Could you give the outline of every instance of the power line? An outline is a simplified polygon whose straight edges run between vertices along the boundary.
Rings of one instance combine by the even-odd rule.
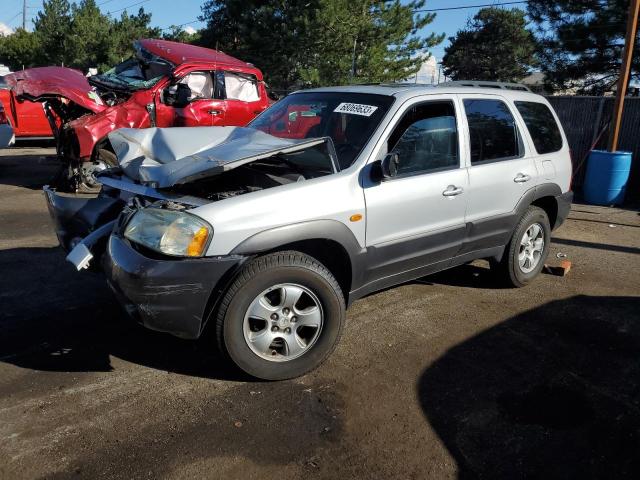
[[[10,23],[20,15],[22,14],[22,11],[17,12],[12,18],[7,21],[1,22],[8,26],[10,25]]]
[[[152,0],[143,0],[138,2],[137,2],[119,9],[110,11],[107,12],[107,15],[114,13],[115,13],[126,10],[129,8],[133,7],[147,3]],[[111,1],[112,0],[107,0],[107,1]],[[108,3],[106,1],[104,3]]]
[[[520,4],[525,4],[530,3],[527,1],[513,1],[509,2],[505,2],[488,4],[481,4],[462,6],[446,7],[431,9],[422,9],[414,10],[414,13],[425,12],[433,12],[446,11],[468,9],[474,8],[493,7]]]

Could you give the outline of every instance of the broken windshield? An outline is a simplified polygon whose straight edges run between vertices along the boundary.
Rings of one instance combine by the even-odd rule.
[[[393,102],[394,97],[383,95],[343,92],[301,92],[287,97],[270,108],[247,126],[281,138],[300,139],[330,137],[334,143],[341,170],[349,167],[355,160],[366,144]]]
[[[93,76],[89,79],[91,83],[96,82],[130,90],[148,89],[154,85],[164,77],[168,76],[171,72],[173,67],[168,63],[160,61],[146,61],[133,57],[112,68],[103,74]]]

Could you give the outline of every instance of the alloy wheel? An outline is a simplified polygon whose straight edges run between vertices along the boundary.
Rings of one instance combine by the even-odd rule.
[[[243,330],[245,341],[253,353],[266,360],[277,362],[290,361],[303,355],[310,350],[319,337],[324,323],[324,316],[321,304],[316,295],[309,289],[301,285],[290,283],[285,283],[272,286],[261,293],[252,301],[244,317]]]

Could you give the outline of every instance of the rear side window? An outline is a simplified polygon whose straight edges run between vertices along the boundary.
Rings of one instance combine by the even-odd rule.
[[[545,104],[536,102],[515,101],[515,104],[522,117],[531,136],[536,150],[538,154],[544,154],[559,151],[562,147],[562,137],[559,128],[551,111]]]
[[[239,100],[247,102],[252,102],[260,100],[257,78],[254,75],[235,72],[224,71],[224,81],[226,93],[226,98],[232,100]]]
[[[464,105],[469,127],[472,165],[478,163],[512,159],[520,157],[523,149],[521,141],[514,118],[506,104],[500,100],[484,99],[464,99]]]

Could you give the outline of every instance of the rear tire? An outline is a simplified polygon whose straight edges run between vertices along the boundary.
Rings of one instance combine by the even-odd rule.
[[[516,227],[508,245],[500,262],[493,262],[491,265],[508,287],[522,287],[530,283],[540,273],[549,254],[551,228],[547,214],[543,209],[531,205],[521,218]]]
[[[329,270],[315,259],[302,253],[294,251],[282,251],[256,258],[243,267],[223,297],[216,315],[216,337],[219,349],[225,354],[242,370],[252,376],[266,380],[282,380],[300,376],[318,367],[333,351],[341,335],[346,315],[345,300],[339,285]]]

